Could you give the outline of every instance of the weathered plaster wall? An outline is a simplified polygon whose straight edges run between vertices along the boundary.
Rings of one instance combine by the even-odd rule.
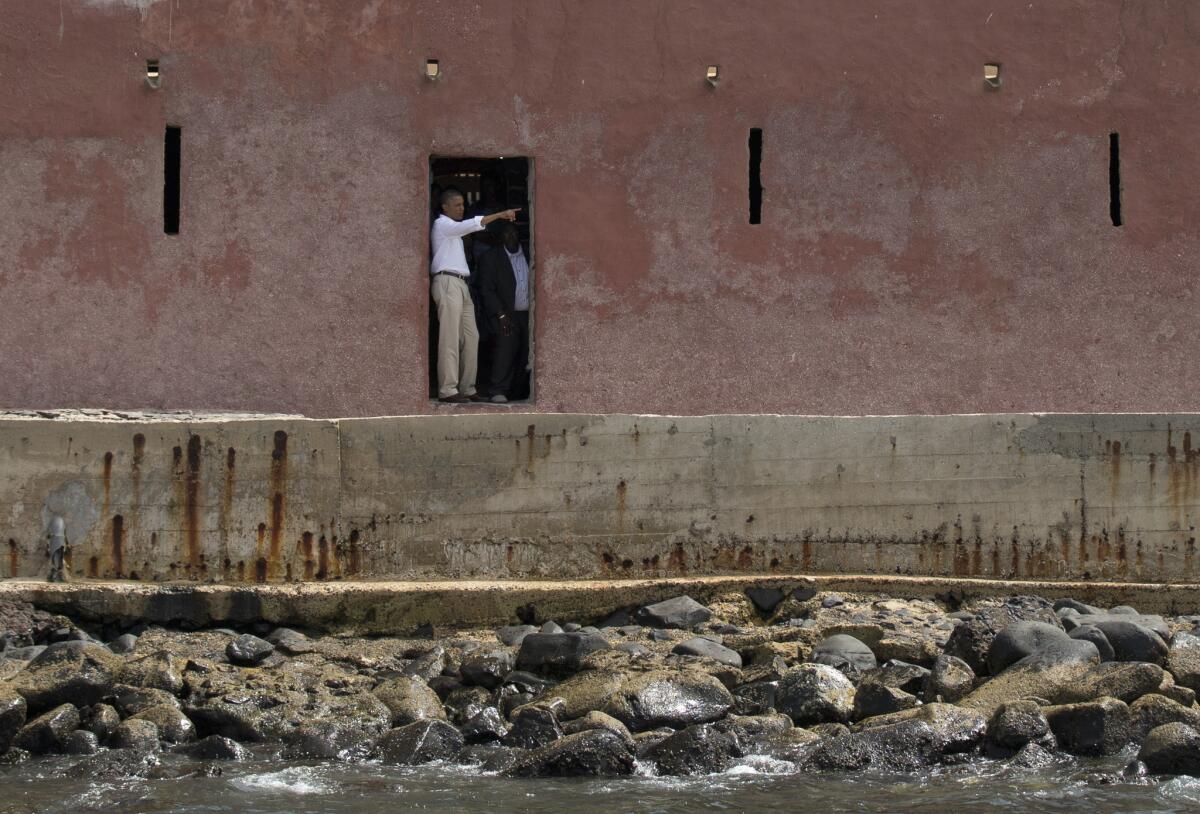
[[[1173,582],[1200,581],[1194,541],[1200,493],[1199,415],[971,415],[935,417],[653,416],[505,413],[493,416],[310,420],[284,416],[236,419],[201,417],[124,420],[0,418],[0,541],[6,541],[0,576],[41,576],[47,568],[41,533],[49,510],[64,513],[73,545],[72,572],[76,577],[247,582],[381,578],[577,579],[822,573]]]
[[[426,173],[429,154],[531,155],[536,161],[537,411],[878,413],[1189,410],[1197,406],[1188,374],[1200,345],[1195,330],[1200,170],[1200,107],[1193,69],[1200,60],[1200,6],[1188,0],[1062,0],[1053,3],[719,0],[613,0],[601,3],[440,0],[205,0],[0,0],[0,405],[241,409],[358,416],[438,411],[426,400]],[[161,234],[162,130],[167,123],[183,126],[183,233]],[[764,224],[747,222],[747,132],[764,128]],[[1120,131],[1125,225],[1114,229],[1108,216],[1108,134]],[[141,76],[147,57],[161,58],[164,87],[152,92]],[[982,64],[1003,63],[1003,90],[984,90]],[[715,92],[702,81],[706,64],[720,63],[723,80]],[[440,58],[444,80],[422,80],[424,58]]]

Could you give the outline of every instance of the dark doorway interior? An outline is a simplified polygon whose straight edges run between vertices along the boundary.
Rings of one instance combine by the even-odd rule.
[[[534,260],[531,243],[531,169],[529,159],[522,157],[487,158],[467,157],[431,157],[430,162],[430,224],[440,213],[438,201],[443,189],[454,188],[462,192],[466,203],[466,216],[487,215],[509,208],[520,208],[516,224],[520,241],[531,271],[530,294],[530,335],[532,335],[533,294],[532,275]],[[496,339],[489,330],[476,285],[476,270],[483,253],[500,244],[494,229],[472,235],[464,239],[468,263],[472,270],[471,286],[480,336],[477,387],[479,392],[491,397],[492,365]],[[437,343],[438,329],[436,307],[429,298],[429,394],[434,400],[437,396]],[[507,395],[510,403],[530,403],[533,397],[532,375],[524,363],[516,365],[518,373]]]

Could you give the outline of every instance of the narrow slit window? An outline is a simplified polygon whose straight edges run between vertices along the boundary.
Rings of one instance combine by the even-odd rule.
[[[762,134],[762,128],[751,128],[748,142],[749,152],[749,224],[761,224],[762,194],[763,190],[761,180]]]
[[[1120,159],[1120,151],[1119,134],[1113,131],[1109,138],[1110,153],[1109,174],[1110,208],[1111,221],[1114,226],[1122,226]]]
[[[175,235],[179,233],[180,217],[180,181],[181,159],[181,127],[167,126],[165,131],[164,148],[164,234]]]

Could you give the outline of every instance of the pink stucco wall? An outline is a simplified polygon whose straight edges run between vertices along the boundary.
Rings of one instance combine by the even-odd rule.
[[[429,154],[528,155],[536,161],[537,405],[543,411],[886,413],[1017,411],[1181,411],[1195,409],[1200,201],[1200,5],[1188,0],[1060,0],[1056,2],[755,0],[431,1],[336,0],[0,0],[0,407],[95,406],[289,411],[321,416],[435,412],[427,391],[426,195]],[[162,136],[166,123],[183,126],[182,234],[162,234]],[[764,224],[747,224],[747,133],[763,127]],[[1109,220],[1108,151],[1112,131],[1121,133],[1124,227]],[[1003,89],[988,92],[981,78],[985,61],[1003,63]],[[163,88],[151,91],[142,79],[147,57],[162,60]],[[425,57],[440,58],[445,77],[434,84],[422,78]],[[714,91],[702,80],[708,63],[720,63],[723,79]]]

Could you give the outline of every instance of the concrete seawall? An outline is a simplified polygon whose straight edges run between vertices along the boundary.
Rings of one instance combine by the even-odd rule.
[[[856,573],[1025,579],[1101,579],[1119,582],[1188,582],[1198,579],[1194,526],[1200,500],[1198,415],[995,415],[864,417],[728,416],[682,417],[513,413],[322,420],[283,416],[55,414],[0,415],[0,576],[41,576],[47,570],[42,531],[51,512],[66,517],[74,578],[213,581],[235,583],[380,579],[633,579],[732,574]]]

